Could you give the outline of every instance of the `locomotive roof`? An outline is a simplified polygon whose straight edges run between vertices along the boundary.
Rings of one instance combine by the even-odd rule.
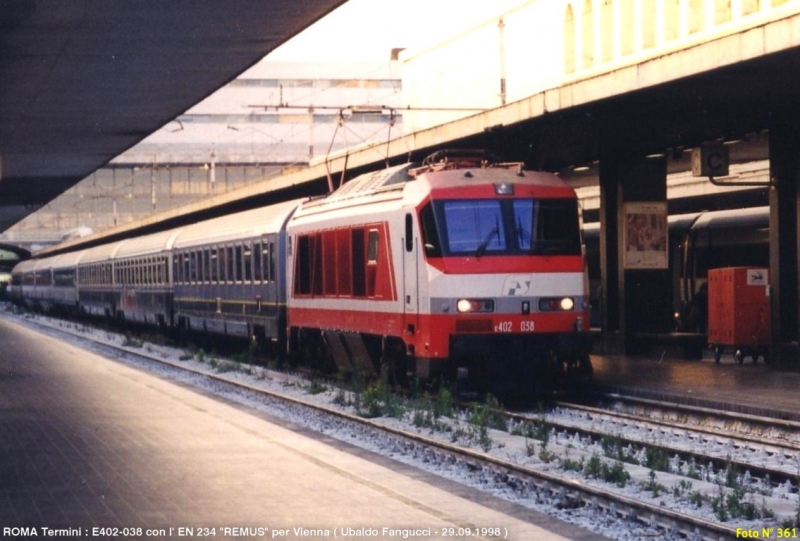
[[[368,199],[369,203],[380,203],[405,197],[407,202],[421,197],[432,189],[466,187],[472,184],[496,184],[501,183],[555,188],[571,190],[565,182],[553,174],[530,171],[522,171],[518,169],[519,164],[502,164],[498,166],[487,167],[473,163],[469,166],[454,165],[442,167],[437,164],[421,167],[414,164],[404,164],[361,175],[349,181],[328,196],[304,203],[298,211],[296,218],[336,209],[344,209]]]
[[[340,202],[345,200],[362,197],[384,191],[389,191],[402,188],[405,183],[414,179],[409,174],[409,170],[415,165],[408,163],[401,165],[379,170],[361,175],[347,182],[326,197],[308,202],[302,206],[307,208]]]

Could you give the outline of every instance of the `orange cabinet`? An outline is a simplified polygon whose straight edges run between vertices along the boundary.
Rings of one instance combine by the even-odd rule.
[[[753,355],[754,362],[760,354],[766,356],[770,338],[770,309],[768,292],[769,276],[769,269],[758,267],[733,267],[708,270],[708,339],[714,351],[715,359],[718,363],[725,346],[733,347],[736,360],[741,363],[745,355]]]

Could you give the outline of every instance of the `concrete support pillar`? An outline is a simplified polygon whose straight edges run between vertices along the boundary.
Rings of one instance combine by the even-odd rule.
[[[780,370],[800,366],[800,349],[797,344],[800,337],[798,305],[800,281],[798,277],[798,231],[800,227],[800,135],[800,125],[778,125],[770,129],[769,140],[770,174],[773,184],[770,189],[770,259],[771,353],[773,368]]]
[[[666,231],[666,158],[649,159],[642,156],[613,156],[600,160],[600,211],[601,231],[600,244],[603,314],[603,340],[605,353],[636,353],[647,340],[646,335],[665,333],[671,331],[672,305],[664,300],[670,298],[671,285],[667,266],[668,256],[665,243],[663,265],[655,263],[659,250],[648,246],[646,252],[626,253],[630,247],[633,229],[641,227],[656,234],[655,221],[663,221],[663,231]],[[634,256],[639,257],[644,255],[649,256],[634,264]],[[637,214],[642,223],[635,223]]]

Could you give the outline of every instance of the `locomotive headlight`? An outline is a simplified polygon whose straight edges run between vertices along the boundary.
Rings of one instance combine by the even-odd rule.
[[[459,313],[494,312],[494,301],[491,299],[459,299],[456,303],[456,308]]]
[[[572,311],[575,305],[573,297],[564,297],[562,298],[543,298],[539,300],[539,311],[543,312],[554,311]]]

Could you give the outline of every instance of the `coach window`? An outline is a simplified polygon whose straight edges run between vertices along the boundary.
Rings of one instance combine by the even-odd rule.
[[[188,276],[187,282],[192,283],[196,283],[196,274],[197,270],[196,265],[196,252],[192,251],[188,253],[189,257]]]
[[[217,248],[215,247],[210,249],[210,257],[209,261],[210,269],[210,275],[209,279],[212,284],[217,283],[218,279],[218,255]]]
[[[197,266],[195,282],[201,284],[203,280],[203,250],[199,248],[196,252],[196,266]]]
[[[265,270],[266,273],[268,270],[268,277],[269,281],[276,281],[276,265],[275,246],[275,242],[270,242],[268,246],[267,258],[268,266]]]
[[[252,257],[252,248],[250,244],[245,244],[243,251],[244,282],[249,283],[253,281],[252,268],[253,270]]]
[[[184,284],[188,284],[190,279],[189,266],[190,268],[190,259],[189,252],[184,252],[183,259],[183,272],[182,279]]]
[[[227,273],[226,280],[229,284],[235,281],[234,266],[234,252],[233,247],[228,246],[226,249],[226,261]]]
[[[201,249],[198,249],[197,254],[197,263],[198,267],[197,278],[197,282],[200,284],[204,283],[207,279],[207,275],[205,254],[205,250]]]
[[[179,276],[181,284],[185,284],[186,280],[186,252],[180,254]]]
[[[253,256],[252,260],[253,264],[253,278],[256,283],[263,281],[262,266],[262,246],[261,242],[255,242],[253,246]]]
[[[235,248],[235,282],[241,282],[243,278],[242,265],[242,246],[238,244]]]

